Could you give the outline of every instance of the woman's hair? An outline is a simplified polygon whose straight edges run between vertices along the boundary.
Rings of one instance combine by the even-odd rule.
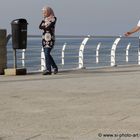
[[[47,6],[45,6],[41,9],[45,11],[47,10],[49,16],[55,16],[54,12],[52,8]]]

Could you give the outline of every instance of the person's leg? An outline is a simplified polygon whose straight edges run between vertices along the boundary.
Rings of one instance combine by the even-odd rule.
[[[58,72],[58,68],[52,56],[51,55],[50,53],[51,66],[52,66],[54,70],[54,74],[57,74]]]
[[[54,69],[57,69],[58,68],[52,56],[50,54],[51,64]]]
[[[46,71],[42,74],[46,75],[49,74],[47,75],[51,74],[51,58],[50,51],[51,53],[51,48],[44,48],[45,57],[46,65]]]

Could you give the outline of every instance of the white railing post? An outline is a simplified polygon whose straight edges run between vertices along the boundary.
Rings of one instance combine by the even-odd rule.
[[[99,63],[99,48],[100,50],[101,43],[98,43],[96,50],[96,63]]]
[[[130,61],[129,60],[129,57],[128,59],[129,55],[129,51],[131,44],[132,43],[129,43],[126,48],[126,62]]]
[[[65,60],[64,62],[65,53],[65,49],[67,44],[65,42],[62,48],[62,66],[64,66]]]
[[[139,42],[138,55],[138,65],[140,65],[140,36],[139,38]]]
[[[111,50],[111,66],[115,66],[116,65],[115,62],[116,62],[115,58],[115,54],[116,48],[118,44],[121,39],[121,36],[120,38],[116,38],[116,39],[113,44]]]
[[[45,56],[43,47],[42,46],[41,53],[41,71],[42,71],[46,69]]]
[[[22,50],[22,67],[25,67],[25,51],[27,50],[23,49]]]
[[[140,50],[138,48],[138,65],[140,65]]]
[[[79,67],[77,68],[82,69],[84,66],[83,61],[83,57],[84,49],[86,44],[89,39],[90,36],[89,36],[85,38],[84,38],[80,46],[79,51]]]

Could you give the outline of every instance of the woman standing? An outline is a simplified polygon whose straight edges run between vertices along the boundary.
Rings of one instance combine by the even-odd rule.
[[[51,75],[52,73],[51,66],[54,70],[54,74],[57,74],[58,72],[58,68],[56,64],[53,59],[53,58],[50,53],[53,47],[54,47],[55,39],[55,26],[57,18],[55,16],[52,8],[50,7],[45,6],[42,10],[43,12],[43,16],[44,18],[41,22],[39,26],[40,29],[43,30],[42,39],[42,45],[44,50],[45,56],[46,66],[46,70],[43,71],[43,75]]]

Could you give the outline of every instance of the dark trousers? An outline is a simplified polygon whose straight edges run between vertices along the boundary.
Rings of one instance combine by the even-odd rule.
[[[51,67],[55,69],[59,69],[58,68],[55,62],[54,61],[54,60],[50,53],[52,49],[53,48],[44,48],[45,57],[46,65],[46,70],[49,72],[51,72]]]

